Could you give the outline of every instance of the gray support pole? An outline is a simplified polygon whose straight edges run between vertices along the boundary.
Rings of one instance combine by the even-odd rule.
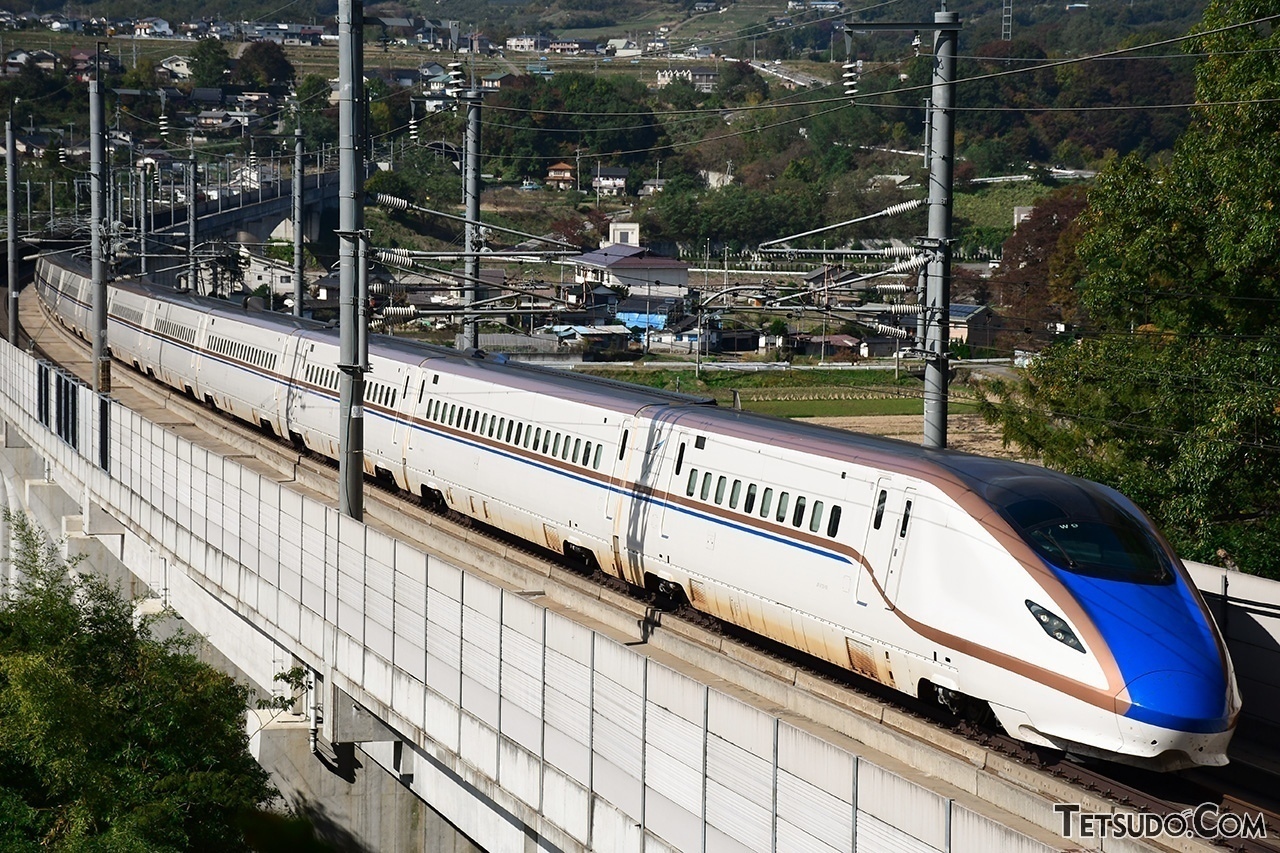
[[[102,94],[99,80],[89,81],[91,214],[92,293],[92,330],[93,391],[107,394],[111,389],[110,363],[107,340],[107,308],[106,263],[104,241],[104,226],[106,178],[105,169],[105,131]]]
[[[187,202],[186,206],[188,231],[188,287],[192,293],[200,294],[196,244],[197,240],[196,163],[194,152],[194,142],[191,141],[191,157],[188,162],[188,171],[186,183],[187,191]]]
[[[340,411],[339,510],[357,521],[363,519],[363,419],[364,375],[360,367],[357,300],[360,233],[363,229],[363,55],[363,3],[359,0],[340,0],[338,13],[339,41],[340,250],[339,259],[340,304],[339,308],[340,350]]]
[[[928,226],[927,246],[934,254],[928,265],[928,282],[926,312],[926,352],[924,400],[924,447],[943,448],[947,446],[948,382],[948,352],[951,224],[954,153],[954,100],[958,13],[939,10],[935,14],[935,23],[946,25],[935,32],[934,69],[932,92]]]
[[[463,326],[463,349],[478,347],[477,321],[475,317],[466,313],[476,296],[476,283],[480,275],[479,264],[480,238],[480,189],[479,185],[480,159],[480,116],[481,94],[473,88],[461,94],[460,98],[467,106],[467,119],[465,145],[465,241],[467,254],[464,266],[466,280],[463,284],[464,321]]]
[[[292,188],[293,192],[294,282],[294,298],[293,315],[302,316],[304,288],[303,207],[303,182],[304,162],[303,140],[300,113],[298,119],[299,123],[295,130],[294,166]]]
[[[7,209],[7,269],[8,305],[8,340],[13,346],[18,346],[18,279],[17,236],[17,194],[16,190],[17,156],[12,120],[6,122],[6,187]]]
[[[143,167],[139,172],[139,199],[140,205],[138,223],[140,263],[141,275],[146,276],[148,269],[148,261],[147,257],[148,245],[149,221],[148,217],[150,180],[149,169]]]

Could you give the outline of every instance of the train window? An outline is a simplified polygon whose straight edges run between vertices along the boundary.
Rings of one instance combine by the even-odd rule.
[[[602,453],[602,444],[597,443],[595,449],[594,457],[592,465],[594,469],[598,470],[600,466]]]
[[[904,539],[906,533],[912,508],[912,500],[907,500],[905,504],[903,516],[900,528],[899,537]]]
[[[449,413],[447,421],[450,426],[455,426],[456,404],[449,404]]]
[[[534,433],[533,448],[535,452],[539,450],[542,438],[543,431],[539,426]]]
[[[581,446],[581,439],[575,438],[573,443],[572,458],[572,463],[577,464],[580,456]]]
[[[621,460],[624,458],[627,447],[629,432],[629,430],[624,429],[619,447],[618,459]]]
[[[795,509],[792,518],[792,525],[795,527],[800,527],[803,521],[805,515],[806,501],[806,497],[800,496],[796,499]]]
[[[760,518],[768,518],[772,504],[773,492],[773,488],[765,488],[761,499],[760,514]]]
[[[559,455],[561,443],[561,433],[555,432],[553,446],[551,455],[554,457]]]
[[[686,488],[686,495],[692,497],[695,493],[697,488],[698,474],[698,470],[695,468],[691,468]]]
[[[439,380],[439,374],[434,374],[433,377],[432,384],[438,384]]]
[[[838,505],[833,505],[828,521],[827,530],[827,535],[833,538],[837,535],[841,514],[841,507]]]
[[[685,442],[681,442],[679,446],[674,475],[679,475],[682,469],[682,465],[686,447]]]
[[[504,440],[508,443],[512,442],[513,431],[515,430],[516,424],[513,420],[506,422],[505,433]],[[515,433],[515,440],[518,444],[519,438],[519,434],[517,430]]]
[[[477,413],[473,410],[467,407],[463,423],[463,429],[466,431],[472,431],[473,425],[473,419],[478,421]]]
[[[481,415],[481,423],[479,432],[482,434],[484,433],[485,429],[488,425],[489,415],[485,413]]]
[[[746,497],[743,507],[743,511],[748,514],[752,512],[755,505],[757,490],[756,484],[750,484],[747,489]]]
[[[717,480],[714,502],[719,506],[723,501],[725,494],[727,479],[725,476],[719,476]]]
[[[729,503],[730,508],[736,509],[740,498],[742,484],[741,480],[735,479],[730,492]]]
[[[543,435],[541,452],[545,454],[548,453],[551,440],[551,430],[546,430]]]
[[[501,419],[495,416],[491,416],[488,426],[487,436],[494,437],[496,432],[497,437],[501,437],[502,424],[504,419]]]
[[[779,493],[778,503],[775,520],[783,523],[786,519],[789,500],[789,493],[784,491]]]
[[[702,500],[706,500],[709,498],[713,476],[710,472],[704,474],[700,495]]]
[[[881,528],[883,517],[885,511],[887,500],[887,490],[881,490],[877,499],[876,507],[873,524],[873,528],[877,530]]]
[[[820,530],[824,508],[823,501],[815,501],[812,508],[809,526],[810,531],[815,533]]]
[[[432,405],[432,414],[431,419],[438,421],[439,419],[441,406],[442,404],[440,400],[435,400]]]
[[[584,444],[582,458],[582,464],[589,467],[593,442],[587,441]]]
[[[704,436],[697,436],[695,440],[695,449],[702,449],[705,447],[706,437]]]
[[[570,437],[566,435],[562,450],[561,458],[568,461],[570,453]]]

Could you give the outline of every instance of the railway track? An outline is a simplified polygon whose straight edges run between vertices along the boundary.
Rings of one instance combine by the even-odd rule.
[[[974,747],[1006,757],[1080,793],[1112,803],[1140,815],[1152,815],[1177,828],[1177,817],[1209,803],[1215,815],[1262,816],[1266,839],[1230,838],[1216,842],[1220,848],[1248,853],[1280,852],[1280,816],[1275,811],[1280,782],[1276,774],[1248,764],[1234,764],[1223,773],[1196,771],[1165,775],[1103,762],[1084,763],[1055,751],[1032,748],[991,728],[956,715],[934,703],[910,698],[868,679],[682,605],[668,610],[657,596],[598,570],[589,571],[559,555],[450,511],[431,508],[384,481],[365,478],[372,499],[383,507],[386,515],[431,515],[430,526],[454,537],[473,541],[480,535],[504,556],[517,552],[557,582],[578,588],[585,584],[611,592],[610,598],[640,623],[642,636],[679,625],[680,633],[716,650],[728,642],[775,663],[777,669],[799,670],[827,685],[820,695],[858,714],[865,701],[885,705],[918,724],[898,730],[915,738],[924,726],[929,744],[946,752],[967,757]],[[217,439],[252,451],[260,461],[284,473],[305,469],[313,477],[336,484],[337,463],[302,450],[282,439],[266,434],[143,376],[128,372],[127,386],[154,404],[174,410]],[[87,368],[86,346],[42,313],[31,347],[51,361],[67,361],[67,369],[83,375]],[[1061,799],[1060,785],[1040,785],[1034,793]],[[1171,849],[1191,849],[1174,838],[1158,845]],[[81,361],[64,357],[67,346],[79,352]]]

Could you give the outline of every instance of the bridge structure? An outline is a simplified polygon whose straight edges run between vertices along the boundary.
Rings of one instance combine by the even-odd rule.
[[[48,360],[0,342],[0,481],[7,507],[26,511],[89,565],[126,583],[151,609],[172,608],[230,667],[265,695],[282,690],[274,675],[298,664],[311,674],[311,687],[298,698],[301,717],[251,720],[260,754],[292,736],[291,772],[343,779],[376,778],[384,791],[428,804],[462,839],[424,842],[414,809],[385,814],[369,804],[346,811],[369,849],[481,849],[493,851],[909,851],[949,853],[1079,849],[1080,840],[1061,837],[1054,802],[1080,803],[1085,811],[1113,812],[1120,806],[1031,771],[1016,761],[724,638],[672,620],[518,549],[460,528],[391,497],[370,500],[362,523],[338,512],[334,470],[294,454],[273,462],[260,434],[221,421],[139,378],[120,375],[111,395],[95,395],[85,382],[87,355],[71,346],[41,343]],[[1250,695],[1277,697],[1280,595],[1275,584],[1207,567],[1195,569],[1228,634],[1242,683]],[[50,325],[29,290],[22,298],[23,326]],[[1176,849],[1211,849],[1183,838]],[[1104,849],[1148,849],[1136,842]]]

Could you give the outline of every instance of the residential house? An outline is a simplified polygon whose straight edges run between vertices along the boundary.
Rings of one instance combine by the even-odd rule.
[[[559,190],[568,190],[576,188],[575,168],[571,163],[559,162],[554,164],[549,168],[547,176],[544,182],[546,186]]]
[[[160,61],[157,70],[164,69],[171,80],[178,81],[188,80],[192,77],[191,58],[178,55],[172,55]]]
[[[626,182],[629,175],[629,169],[617,167],[609,167],[597,165],[592,172],[592,189],[600,196],[621,196],[626,194]]]
[[[714,2],[707,2],[704,0],[701,2],[696,2],[693,7],[693,11],[696,13],[706,13],[718,11],[718,4]]]
[[[692,71],[687,68],[669,68],[671,67],[657,70],[657,79],[656,88],[662,89],[674,82],[682,79],[692,85]]]
[[[457,47],[461,37],[460,22],[455,20],[438,20],[428,19],[423,21],[421,27],[417,30],[416,37],[418,43],[433,50],[448,51],[454,51]]]
[[[654,302],[667,298],[683,298],[687,291],[689,264],[679,260],[656,256],[646,247],[622,243],[615,243],[572,259],[575,283],[592,288],[601,285],[616,289],[625,288],[632,298],[648,299]]]
[[[265,286],[273,295],[290,296],[294,293],[294,272],[292,264],[257,255],[242,246],[240,255],[247,260],[243,281],[246,289],[252,291]]]
[[[691,82],[696,91],[703,93],[712,93],[717,85],[719,77],[719,72],[715,68],[705,67],[696,67],[691,70]]]
[[[599,45],[592,39],[557,39],[552,41],[548,47],[549,51],[554,53],[576,55],[599,53]]]
[[[948,339],[954,342],[967,344],[974,348],[988,348],[993,346],[996,333],[1003,328],[1002,322],[989,306],[981,305],[951,304],[949,308],[949,324]]]
[[[646,179],[643,183],[638,193],[640,197],[649,197],[663,191],[665,187],[666,179]]]
[[[844,6],[842,0],[810,0],[809,7],[812,10],[825,13],[838,13],[844,11]]]
[[[482,34],[474,33],[460,37],[457,47],[457,52],[463,54],[470,54],[486,56],[491,55],[494,51],[493,46],[489,38]]]
[[[605,45],[605,53],[611,56],[623,57],[638,56],[641,52],[639,46],[632,40],[625,38],[609,39]]]
[[[563,324],[540,327],[534,331],[534,336],[552,336],[558,341],[560,346],[571,346],[589,352],[614,352],[625,351],[631,336],[631,331],[627,326],[619,324],[604,326],[574,325]]]
[[[156,17],[148,17],[137,20],[134,24],[134,35],[140,37],[156,37],[171,38],[174,34],[170,25],[166,20]]]
[[[481,82],[481,88],[484,90],[498,90],[506,86],[510,86],[517,78],[517,76],[508,72],[499,72],[482,77]]]
[[[550,47],[551,41],[550,37],[541,34],[535,35],[522,34],[518,36],[509,37],[506,41],[505,46],[506,50],[514,52],[544,52]]]

